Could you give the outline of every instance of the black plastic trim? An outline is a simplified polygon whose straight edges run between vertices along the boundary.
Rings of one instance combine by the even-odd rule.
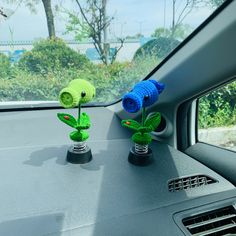
[[[189,120],[191,110],[192,100],[190,100],[186,102],[181,104],[178,109],[177,112],[176,128],[177,130],[177,149],[181,151],[183,151],[189,147],[190,145],[189,133],[190,131],[190,118]]]

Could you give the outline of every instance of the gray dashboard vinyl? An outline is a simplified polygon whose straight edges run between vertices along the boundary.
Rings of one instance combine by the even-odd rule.
[[[92,162],[81,165],[74,165],[66,162],[66,152],[70,142],[66,136],[69,130],[64,124],[57,123],[56,110],[46,111],[9,112],[0,114],[0,124],[6,135],[5,139],[1,138],[0,159],[0,187],[1,191],[0,198],[1,207],[0,214],[0,235],[14,236],[19,235],[25,236],[50,235],[153,235],[158,228],[152,215],[158,209],[160,228],[173,219],[164,217],[166,213],[165,208],[224,191],[234,189],[233,185],[216,173],[190,157],[165,144],[153,142],[152,147],[154,154],[154,161],[152,165],[144,167],[133,166],[127,162],[127,157],[131,143],[128,138],[130,134],[120,127],[120,121],[114,114],[105,108],[87,109],[90,114],[94,124],[91,130],[91,139],[88,143],[94,153]],[[218,183],[190,190],[173,193],[169,192],[167,184],[169,179],[194,174],[206,174],[218,180]],[[176,235],[181,235],[181,231],[174,227],[158,235],[164,235],[173,230],[177,230]],[[101,228],[96,232],[96,226]],[[111,228],[117,229],[111,233]],[[27,114],[26,124],[24,121]],[[107,125],[102,126],[102,122]],[[8,128],[11,132],[7,133]],[[159,216],[163,215],[163,219]]]

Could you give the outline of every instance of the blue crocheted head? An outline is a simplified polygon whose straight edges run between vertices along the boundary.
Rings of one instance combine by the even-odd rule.
[[[139,111],[142,107],[146,107],[151,105],[155,103],[158,99],[159,95],[164,89],[165,85],[154,80],[149,80],[147,81],[142,81],[136,84],[131,92],[128,93],[124,95],[122,102],[122,104],[124,108],[127,112],[134,113]]]

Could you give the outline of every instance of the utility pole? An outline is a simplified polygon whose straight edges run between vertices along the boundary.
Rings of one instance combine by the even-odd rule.
[[[175,28],[175,19],[176,5],[176,0],[172,0],[172,28],[171,26],[172,30],[172,35],[173,35]]]
[[[164,35],[166,31],[166,0],[164,0],[164,27],[163,25],[164,31]]]

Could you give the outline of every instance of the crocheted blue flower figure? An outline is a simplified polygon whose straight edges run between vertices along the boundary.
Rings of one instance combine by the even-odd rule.
[[[146,81],[142,81],[138,83],[134,86],[133,90],[125,95],[124,96],[122,100],[122,104],[124,108],[127,112],[133,113],[138,112],[141,108],[149,106],[153,104],[158,100],[159,94],[163,91],[165,87],[164,84],[158,82],[154,80],[148,80]]]

